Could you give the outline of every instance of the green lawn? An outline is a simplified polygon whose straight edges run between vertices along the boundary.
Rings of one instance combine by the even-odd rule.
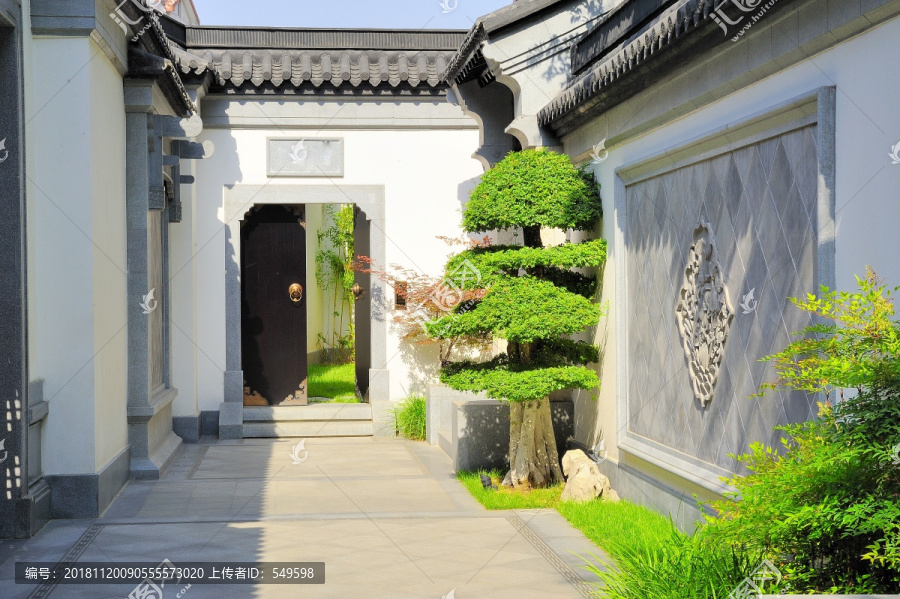
[[[308,394],[310,398],[320,397],[329,398],[331,403],[359,403],[355,390],[355,363],[328,365],[310,365],[308,371]]]
[[[655,512],[627,501],[611,502],[602,501],[582,502],[560,502],[560,496],[564,487],[562,483],[550,488],[518,492],[499,485],[504,474],[499,471],[486,472],[498,486],[498,490],[484,490],[480,478],[481,472],[463,472],[458,474],[458,479],[483,506],[490,510],[548,508],[555,508],[576,528],[580,530],[598,546],[606,548],[614,541],[628,539],[636,545],[654,546],[671,539],[672,526],[668,519]]]

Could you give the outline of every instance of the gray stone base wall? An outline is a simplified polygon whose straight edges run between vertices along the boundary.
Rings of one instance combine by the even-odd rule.
[[[203,411],[194,416],[185,416],[173,417],[173,431],[181,438],[184,443],[191,444],[198,443],[203,436],[219,436],[219,410],[212,411]]]
[[[50,488],[50,514],[53,519],[81,518],[96,518],[102,514],[125,485],[129,479],[130,448],[126,448],[98,473],[78,475],[51,475],[45,476]]]
[[[687,533],[694,532],[697,523],[703,521],[702,513],[692,493],[685,491],[680,491],[629,466],[608,460],[598,465],[601,472],[610,479],[611,485],[621,498],[646,507],[672,519],[679,529]]]
[[[173,432],[181,438],[184,443],[189,444],[193,444],[198,443],[201,435],[201,419],[200,415],[193,416],[173,417],[172,422]]]
[[[45,479],[42,478],[30,487],[27,495],[15,501],[12,521],[4,523],[0,530],[0,538],[28,538],[34,536],[51,518],[51,498],[50,489]]]
[[[200,430],[201,436],[219,436],[219,411],[202,411],[200,414]]]
[[[504,470],[509,468],[508,454],[510,438],[509,405],[496,400],[454,401],[452,414],[451,437],[452,457],[455,471],[489,470],[494,469]],[[558,454],[560,458],[565,454],[567,438],[574,435],[574,404],[570,401],[551,402],[551,409]]]

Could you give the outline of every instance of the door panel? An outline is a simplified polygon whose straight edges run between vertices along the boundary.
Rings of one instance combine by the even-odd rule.
[[[242,365],[245,381],[244,405],[307,405],[307,334],[306,235],[303,207],[265,206],[247,217],[241,230],[242,340]],[[296,302],[291,296],[291,285],[302,285],[302,297]]]

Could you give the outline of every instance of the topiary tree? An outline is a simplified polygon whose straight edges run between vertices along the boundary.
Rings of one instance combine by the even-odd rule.
[[[575,168],[567,156],[544,150],[527,150],[510,154],[485,174],[464,209],[463,228],[468,233],[484,233],[496,230],[522,230],[524,246],[492,246],[472,248],[450,259],[447,269],[449,274],[467,270],[470,275],[457,281],[463,289],[485,288],[482,299],[464,302],[447,315],[429,324],[428,333],[436,338],[490,334],[508,342],[506,351],[487,362],[462,361],[443,366],[440,380],[454,389],[480,392],[510,403],[510,470],[504,480],[504,485],[542,487],[563,480],[552,424],[549,397],[552,391],[575,388],[589,390],[599,385],[596,373],[584,366],[598,360],[598,349],[588,343],[570,340],[571,336],[597,324],[602,308],[593,301],[597,279],[574,272],[574,268],[602,266],[606,257],[606,241],[598,240],[544,247],[541,238],[541,228],[591,230],[602,215],[599,188],[591,173]]]

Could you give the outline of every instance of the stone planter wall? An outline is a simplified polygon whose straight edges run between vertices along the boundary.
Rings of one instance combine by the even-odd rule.
[[[426,394],[426,440],[432,445],[440,446],[453,460],[455,470],[460,471],[486,469],[508,469],[509,427],[509,407],[506,403],[470,393],[458,392],[441,385],[429,385]],[[574,434],[574,404],[570,401],[552,401],[551,406],[558,453],[561,459],[566,449],[566,440]]]

